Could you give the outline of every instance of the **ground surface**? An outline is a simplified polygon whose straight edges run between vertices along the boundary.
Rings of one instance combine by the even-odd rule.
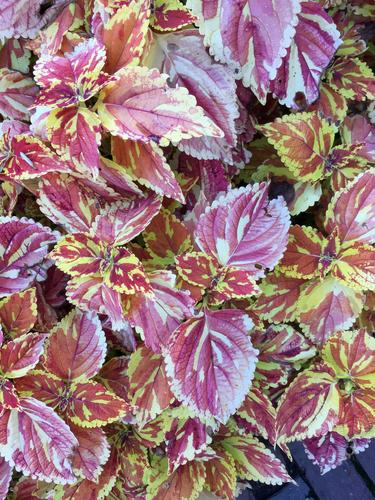
[[[252,485],[254,489],[243,492],[239,499],[244,500],[317,500],[371,500],[375,498],[375,443],[362,453],[345,462],[344,464],[322,476],[318,468],[307,458],[301,443],[290,446],[295,462],[286,465],[290,474],[296,482],[298,486],[291,484],[273,487],[259,487],[259,483]]]

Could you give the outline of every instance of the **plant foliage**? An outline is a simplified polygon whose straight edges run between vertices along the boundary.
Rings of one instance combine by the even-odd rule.
[[[372,0],[153,0],[5,0],[0,3],[0,455],[0,498],[194,500],[204,491],[229,500],[251,480],[273,485],[293,481],[279,456],[290,457],[289,442],[302,440],[308,456],[324,473],[341,464],[349,453],[363,451],[375,435],[375,79],[372,69],[375,57],[371,25],[375,20]]]

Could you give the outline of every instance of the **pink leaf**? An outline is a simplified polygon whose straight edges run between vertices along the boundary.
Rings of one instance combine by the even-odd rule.
[[[168,346],[164,351],[167,370],[172,389],[177,398],[197,414],[207,417],[214,417],[225,423],[242,402],[248,390],[254,374],[257,352],[252,346],[248,333],[252,326],[250,318],[240,310],[224,310],[212,311],[206,310],[197,317],[190,319],[177,328]]]
[[[15,339],[10,341],[3,346],[0,351],[0,368],[5,377],[10,378],[18,378],[24,376],[30,370],[36,366],[43,351],[43,347],[46,336],[45,334],[33,333],[29,333],[21,336]]]
[[[98,318],[95,313],[84,313],[77,309],[72,311],[59,322],[51,332],[46,346],[43,363],[47,370],[62,379],[78,381],[79,380],[91,378],[98,373],[104,361],[106,353],[106,347],[105,336]]]
[[[195,233],[197,244],[202,251],[217,258],[221,265],[236,267],[252,272],[255,278],[264,276],[264,268],[272,269],[280,259],[286,247],[290,220],[284,199],[280,197],[269,201],[268,196],[268,183],[250,185],[245,188],[233,189],[213,202],[211,206],[200,218]]]
[[[5,500],[7,496],[9,487],[11,481],[13,469],[4,458],[0,458],[0,500]]]
[[[65,422],[50,408],[33,398],[23,398],[21,410],[6,410],[0,418],[0,453],[13,467],[27,475],[31,475],[41,480],[53,481],[57,483],[66,483],[75,481],[70,462],[74,449],[78,444],[76,439]]]
[[[322,474],[334,469],[343,463],[347,457],[346,451],[348,446],[347,440],[342,436],[335,432],[329,432],[323,436],[304,440],[304,445],[307,456],[312,460],[315,465],[318,465]]]
[[[53,232],[48,228],[30,219],[13,217],[0,217],[0,297],[4,297],[28,288],[35,278],[42,273],[41,266],[43,259],[47,255],[49,245],[56,242],[59,236],[57,232]]]
[[[260,101],[264,104],[269,90],[270,81],[275,78],[277,69],[280,65],[286,49],[290,46],[295,31],[294,28],[298,21],[297,15],[300,10],[300,3],[295,0],[281,0],[276,3],[272,0],[265,0],[261,2],[256,2],[249,0],[240,0],[236,2],[232,0],[215,0],[208,2],[203,2],[196,0],[189,0],[187,4],[199,18],[200,31],[205,35],[205,42],[217,59],[230,65],[241,79],[242,76],[244,85],[250,87]]]
[[[149,274],[152,289],[154,293],[154,297],[148,297],[144,295],[137,294],[133,297],[129,297],[128,301],[129,310],[128,317],[131,324],[142,337],[146,346],[156,353],[160,353],[163,346],[168,344],[170,337],[173,332],[185,318],[193,316],[194,310],[194,301],[186,291],[176,289],[176,279],[172,272],[167,271],[156,271]]]
[[[274,80],[271,85],[272,92],[279,98],[280,103],[295,109],[299,107],[299,102],[302,98],[304,106],[311,104],[319,97],[319,87],[321,75],[328,66],[337,48],[341,44],[340,35],[332,19],[316,1],[301,2],[301,11],[298,15],[298,23],[293,41],[286,54]]]
[[[110,449],[106,436],[103,430],[99,428],[91,428],[87,429],[71,424],[70,423],[70,427],[78,441],[78,446],[74,453],[73,462],[74,471],[85,478],[91,481],[96,481],[102,471],[103,464],[105,464],[109,457]]]
[[[186,31],[158,36],[156,40],[162,55],[161,71],[170,74],[171,85],[186,87],[191,94],[195,96],[198,105],[204,109],[206,115],[224,132],[224,138],[204,137],[181,141],[178,148],[197,158],[211,159],[221,158],[221,149],[229,149],[235,146],[237,141],[235,122],[239,115],[236,92],[235,77],[228,67],[214,62],[205,50],[202,38],[197,30]]]

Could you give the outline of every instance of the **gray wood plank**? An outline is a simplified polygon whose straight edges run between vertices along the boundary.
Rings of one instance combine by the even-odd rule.
[[[293,443],[290,447],[293,456],[300,468],[304,469],[304,477],[306,481],[312,488],[320,500],[349,500],[353,499],[368,500],[373,500],[374,498],[371,492],[351,462],[347,461],[339,467],[322,476],[318,467],[313,465],[306,455],[301,443]]]

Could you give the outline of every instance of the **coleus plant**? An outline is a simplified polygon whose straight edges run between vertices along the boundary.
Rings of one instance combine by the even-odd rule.
[[[58,0],[54,2],[7,0],[0,7],[0,333],[0,498],[129,498],[194,500],[203,492],[229,500],[253,481],[277,485],[294,480],[289,474],[289,442],[301,440],[308,456],[325,474],[353,453],[363,452],[375,434],[375,297],[375,111],[374,47],[368,27],[375,17],[372,1],[230,0]]]

